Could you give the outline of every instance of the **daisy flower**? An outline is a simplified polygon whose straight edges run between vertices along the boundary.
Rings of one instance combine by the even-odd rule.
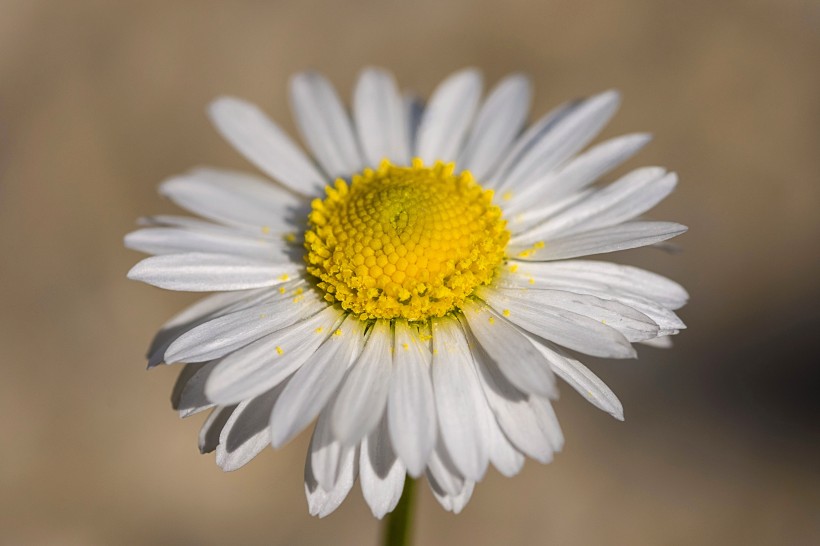
[[[240,468],[268,446],[281,447],[315,421],[305,468],[305,486],[310,514],[327,516],[344,500],[358,476],[365,500],[377,518],[393,510],[401,496],[406,477],[424,476],[444,509],[459,513],[491,464],[506,477],[518,473],[527,456],[545,464],[562,448],[563,436],[552,407],[557,375],[597,407],[622,420],[622,406],[610,389],[577,359],[579,354],[623,359],[636,357],[633,342],[668,347],[669,337],[685,327],[673,311],[686,303],[688,293],[674,281],[634,267],[578,258],[660,243],[686,231],[681,224],[637,219],[673,191],[677,176],[659,167],[638,168],[607,185],[594,184],[649,142],[646,134],[623,135],[585,149],[618,108],[619,95],[612,91],[564,104],[526,128],[532,91],[528,78],[517,74],[501,80],[482,102],[482,76],[472,68],[452,74],[437,87],[426,104],[399,91],[392,75],[381,69],[365,69],[356,84],[350,113],[326,78],[312,72],[297,74],[289,84],[295,121],[312,155],[308,155],[257,107],[238,98],[219,98],[208,113],[219,133],[266,176],[201,167],[162,183],[161,194],[201,218],[168,215],[145,218],[142,228],[126,236],[126,246],[152,255],[132,268],[128,277],[170,290],[215,292],[170,320],[157,335],[149,351],[149,365],[184,363],[172,400],[182,417],[209,410],[198,441],[201,452],[216,451],[216,463],[227,472]]]

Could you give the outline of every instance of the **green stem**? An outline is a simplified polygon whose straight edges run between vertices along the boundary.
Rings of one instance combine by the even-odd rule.
[[[384,529],[384,546],[409,546],[411,542],[412,527],[414,512],[414,501],[416,481],[408,475],[406,478],[402,495],[395,509],[386,517]]]

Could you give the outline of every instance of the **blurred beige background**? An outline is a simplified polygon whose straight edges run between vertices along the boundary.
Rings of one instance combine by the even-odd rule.
[[[679,255],[643,249],[615,257],[621,262],[646,266],[685,283],[693,299],[681,314],[690,326],[671,353],[644,349],[639,360],[590,364],[622,398],[627,420],[619,424],[565,387],[557,408],[568,441],[564,452],[546,468],[531,461],[514,480],[490,473],[460,517],[443,512],[424,486],[415,544],[682,545],[820,544],[820,374],[817,369],[820,286],[820,137],[820,9],[814,0],[617,2],[580,0],[483,2],[451,1],[152,2],[0,0],[0,348],[0,544],[144,544],[375,544],[380,530],[356,488],[342,508],[324,521],[308,517],[301,481],[306,436],[278,452],[269,450],[242,470],[225,475],[195,449],[200,417],[179,421],[167,401],[177,370],[144,371],[143,353],[156,327],[193,298],[126,281],[125,273],[140,256],[122,248],[122,238],[140,215],[175,210],[154,192],[161,179],[198,164],[250,168],[210,128],[202,111],[210,99],[225,92],[256,101],[291,131],[285,86],[290,73],[308,67],[323,70],[348,98],[357,72],[367,63],[391,67],[403,85],[427,95],[448,72],[469,64],[483,68],[489,84],[513,69],[529,72],[536,85],[534,116],[571,97],[615,87],[624,92],[624,105],[605,135],[651,130],[657,138],[629,167],[658,163],[681,173],[680,189],[652,215],[690,225]]]

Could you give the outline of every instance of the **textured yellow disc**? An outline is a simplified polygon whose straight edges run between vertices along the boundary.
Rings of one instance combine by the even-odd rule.
[[[432,167],[425,167],[419,159],[409,167],[395,166],[385,160],[377,170],[367,169],[353,177],[349,185],[341,179],[327,189],[327,198],[313,200],[305,239],[307,270],[318,279],[318,287],[324,291],[326,300],[340,305],[363,320],[378,318],[388,319],[401,317],[413,321],[442,316],[455,309],[479,286],[490,282],[497,267],[502,262],[509,234],[499,208],[492,204],[493,194],[476,183],[468,171],[454,175],[454,165],[438,163]]]

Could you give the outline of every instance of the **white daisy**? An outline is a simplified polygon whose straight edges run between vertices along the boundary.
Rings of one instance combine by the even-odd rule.
[[[268,445],[279,448],[316,420],[304,474],[310,514],[326,516],[342,502],[359,476],[364,497],[377,518],[391,511],[401,496],[406,474],[425,477],[445,509],[459,513],[491,463],[506,477],[518,473],[526,456],[546,464],[564,441],[549,399],[556,397],[555,374],[599,408],[622,420],[622,407],[615,394],[573,356],[577,353],[612,358],[635,358],[634,342],[664,346],[684,325],[673,311],[686,303],[687,291],[671,280],[637,268],[577,258],[659,243],[687,230],[677,223],[636,220],[674,190],[677,176],[657,167],[639,168],[603,187],[592,185],[648,142],[647,134],[625,135],[583,150],[615,112],[620,98],[612,91],[562,105],[524,130],[531,98],[530,82],[521,74],[504,78],[482,103],[482,78],[476,70],[458,71],[439,85],[426,105],[400,93],[391,74],[379,69],[366,69],[357,82],[350,116],[329,82],[316,72],[295,75],[290,88],[294,116],[312,159],[257,107],[236,98],[219,98],[208,110],[217,129],[242,155],[271,178],[210,168],[197,169],[162,183],[161,194],[206,220],[177,216],[154,216],[125,238],[127,247],[153,254],[132,268],[128,277],[170,290],[214,292],[164,325],[149,351],[149,364],[185,363],[172,398],[182,416],[211,410],[199,436],[201,452],[216,451],[217,465],[228,471],[242,467]]]

